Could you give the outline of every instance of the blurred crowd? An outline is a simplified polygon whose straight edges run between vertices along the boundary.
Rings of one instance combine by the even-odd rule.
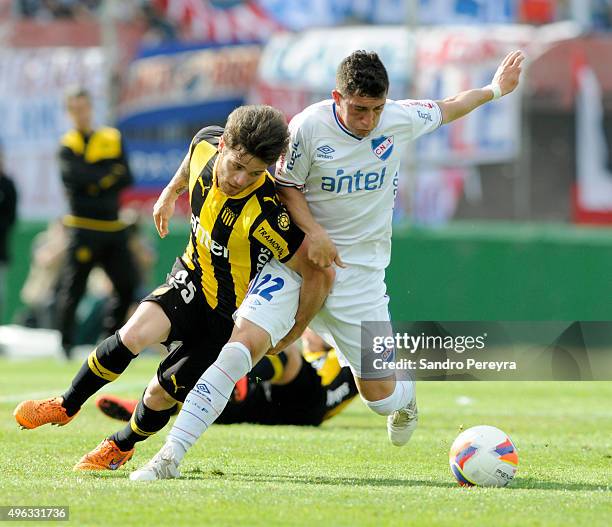
[[[194,5],[194,0],[122,0],[114,4],[115,16],[122,20],[144,20],[149,28],[156,33],[160,40],[173,40],[181,35],[181,23],[196,12],[207,12],[206,8],[230,7],[241,2],[224,2],[209,0],[195,0],[198,5]],[[612,30],[612,0],[514,0],[513,9],[518,22],[534,24],[544,24],[564,20],[574,19],[597,30]],[[99,16],[104,0],[13,0],[13,13],[19,17],[41,20],[66,19],[84,19]],[[485,9],[486,0],[422,0],[420,12],[426,13],[423,19],[431,18],[431,13],[446,11],[451,4],[460,12],[470,13]],[[255,4],[260,4],[260,8],[274,10],[276,3],[271,0],[251,0]],[[301,8],[308,9],[308,2],[296,1],[291,2],[297,16],[303,16],[298,12]],[[169,13],[183,13],[178,19]],[[329,9],[336,8],[331,0]]]
[[[41,21],[64,20],[82,20],[95,19],[101,17],[104,0],[14,0],[13,15],[18,18]],[[174,40],[178,37],[179,29],[176,24],[166,15],[164,8],[165,4],[158,0],[127,0],[113,3],[112,16],[117,20],[136,22],[142,22],[148,31],[147,40],[165,41]]]
[[[102,0],[17,0],[16,13],[20,16],[30,18],[35,18],[44,20],[57,19],[74,19],[94,16],[102,4]]]

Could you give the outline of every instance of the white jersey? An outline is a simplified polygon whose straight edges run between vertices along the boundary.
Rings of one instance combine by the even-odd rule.
[[[400,157],[408,142],[436,129],[442,124],[441,110],[435,102],[428,100],[387,100],[378,125],[367,137],[361,138],[351,133],[339,119],[333,100],[326,100],[308,107],[293,118],[290,124],[291,142],[289,151],[278,163],[276,177],[278,185],[294,186],[304,191],[307,202],[316,221],[324,227],[337,247],[344,263],[381,269],[389,265],[391,246],[391,227],[394,198],[397,191]]]

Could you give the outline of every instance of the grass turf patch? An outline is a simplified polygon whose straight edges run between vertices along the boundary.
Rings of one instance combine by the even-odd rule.
[[[183,479],[150,483],[130,482],[126,475],[145,462],[160,448],[168,429],[138,445],[133,460],[119,471],[103,473],[75,473],[71,469],[81,456],[123,425],[100,414],[90,401],[72,423],[60,428],[47,426],[31,431],[19,430],[11,413],[22,398],[41,398],[63,393],[80,364],[49,361],[0,361],[0,439],[3,449],[3,469],[0,475],[0,505],[70,505],[70,522],[75,525],[350,525],[542,525],[608,525],[612,514],[612,383],[508,382],[434,382],[418,384],[420,426],[407,447],[394,448],[386,438],[385,419],[370,412],[359,400],[319,428],[302,427],[237,425],[212,427],[184,459]],[[455,484],[448,467],[448,448],[461,429],[480,424],[495,425],[508,433],[519,449],[519,470],[510,487],[502,489],[460,488]],[[157,368],[156,360],[142,357],[118,380],[104,391],[137,398]]]

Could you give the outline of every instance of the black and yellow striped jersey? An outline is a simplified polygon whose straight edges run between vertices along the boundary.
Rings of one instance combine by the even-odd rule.
[[[266,171],[257,182],[238,195],[229,197],[219,189],[215,173],[218,156],[217,146],[224,129],[217,127],[206,127],[197,133],[190,146],[189,183],[189,193],[191,210],[191,228],[190,239],[182,258],[186,266],[195,273],[199,288],[209,306],[223,316],[231,317],[244,298],[250,281],[273,256],[282,262],[288,261],[302,243],[305,234],[291,221],[286,210],[276,195],[275,183],[271,175]]]
[[[84,134],[77,130],[71,130],[62,137],[59,153],[60,172],[69,203],[70,213],[63,219],[67,226],[100,231],[114,231],[124,229],[126,224],[118,220],[120,190],[132,184],[133,180],[125,156],[119,131],[109,127],[101,127],[88,134]]]

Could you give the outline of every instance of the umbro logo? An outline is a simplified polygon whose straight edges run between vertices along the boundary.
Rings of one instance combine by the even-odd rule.
[[[208,387],[205,383],[200,383],[196,385],[196,390],[201,393],[204,394],[209,394],[211,393]]]
[[[317,153],[316,156],[317,158],[328,159],[333,159],[332,153],[335,152],[335,149],[328,145],[325,145],[321,146],[316,149]]]

